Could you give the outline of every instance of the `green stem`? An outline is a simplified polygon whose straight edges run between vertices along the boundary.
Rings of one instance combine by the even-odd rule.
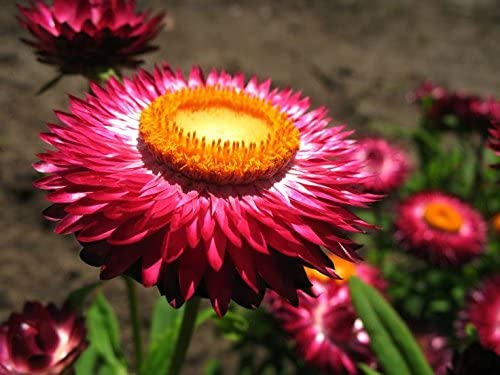
[[[129,313],[132,326],[132,333],[134,345],[135,355],[135,364],[138,371],[141,368],[143,356],[143,348],[141,332],[141,322],[135,287],[135,283],[130,277],[124,276],[123,278],[125,282],[126,286],[128,299],[129,309]]]
[[[172,357],[169,370],[167,374],[170,375],[176,375],[180,374],[194,329],[200,301],[199,297],[194,297],[186,302],[182,322],[176,344],[175,351]]]

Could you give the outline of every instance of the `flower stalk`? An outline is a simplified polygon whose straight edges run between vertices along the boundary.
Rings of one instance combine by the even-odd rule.
[[[141,320],[137,298],[135,286],[135,282],[130,278],[128,276],[124,276],[123,278],[125,282],[127,291],[128,302],[129,308],[129,313],[132,326],[132,333],[134,346],[135,358],[135,364],[138,371],[141,367],[143,358],[143,345],[142,341]]]
[[[180,374],[187,352],[195,326],[196,318],[198,312],[200,301],[200,297],[194,297],[186,302],[182,321],[173,356],[169,367],[168,375],[176,375]]]

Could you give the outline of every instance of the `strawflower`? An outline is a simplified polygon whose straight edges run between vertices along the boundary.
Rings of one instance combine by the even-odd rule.
[[[385,291],[387,284],[376,268],[364,263],[354,264],[333,256],[337,274],[343,278],[339,280],[327,279],[316,271],[310,270],[308,274],[313,282],[316,296],[312,296],[300,291],[300,304],[296,307],[291,305],[275,294],[271,294],[268,305],[270,312],[275,315],[284,330],[290,337],[295,344],[297,352],[311,365],[329,374],[357,374],[357,362],[367,363],[372,366],[376,365],[375,358],[370,349],[370,339],[355,311],[351,301],[349,289],[346,282],[354,274],[365,282],[374,286],[380,290]]]
[[[110,68],[135,67],[142,62],[136,56],[156,49],[148,43],[157,35],[161,28],[162,14],[152,15],[149,11],[144,13],[136,11],[135,0],[54,0],[52,5],[48,5],[42,0],[33,0],[28,7],[19,6],[19,21],[22,27],[31,33],[32,39],[23,41],[35,49],[39,61],[57,66],[61,73],[68,74],[82,74],[92,76]]]
[[[466,262],[482,254],[485,248],[487,225],[479,212],[458,198],[438,191],[427,191],[412,195],[401,203],[398,212],[398,216],[395,223],[396,227],[395,238],[406,248],[414,254],[422,257],[434,263],[443,264],[458,264]]]
[[[354,156],[355,142],[347,138],[350,133],[341,126],[329,127],[326,108],[309,110],[309,100],[290,90],[271,89],[270,81],[260,81],[253,77],[246,83],[243,74],[231,75],[213,70],[204,78],[201,69],[193,68],[187,77],[164,66],[149,74],[143,71],[121,83],[112,77],[104,88],[92,84],[93,93],[83,99],[71,98],[71,113],[56,112],[63,125],[49,125],[50,131],[41,138],[56,149],[42,153],[35,169],[50,174],[35,185],[52,192],[47,197],[54,204],[44,214],[57,222],[56,233],[74,233],[83,246],[81,257],[86,263],[101,267],[101,279],[108,279],[127,273],[146,286],[157,286],[173,306],[178,307],[195,295],[209,297],[217,313],[224,314],[231,299],[246,307],[258,307],[268,287],[294,303],[298,304],[297,289],[308,289],[310,285],[303,266],[311,267],[333,277],[332,262],[322,250],[321,246],[345,259],[354,260],[356,246],[345,235],[370,226],[348,211],[348,206],[364,206],[373,196],[359,192],[358,162]]]
[[[500,121],[500,102],[494,98],[490,97],[485,99],[479,96],[461,91],[451,91],[430,81],[426,81],[415,90],[409,94],[409,100],[420,106],[424,115],[431,125],[439,129],[443,129],[450,128],[466,132],[471,131],[478,131],[482,133],[486,133],[487,129],[493,124]]]
[[[363,186],[366,191],[377,193],[388,193],[400,187],[405,181],[408,175],[409,169],[409,156],[399,147],[390,143],[386,140],[381,138],[367,138],[359,141],[357,154],[359,159],[363,160],[364,164],[361,173],[365,178],[363,182]]]
[[[87,347],[86,336],[86,331],[83,319],[78,317],[67,304],[60,309],[51,304],[44,306],[37,302],[28,302],[21,313],[13,313],[6,322],[0,325],[0,375],[55,375],[60,374],[72,364]]]
[[[500,156],[500,121],[494,124],[489,130],[490,135],[489,140],[489,146],[492,151],[498,156]],[[500,163],[496,163],[493,167],[494,167],[498,169],[500,168]]]
[[[477,330],[480,342],[484,347],[493,351],[500,356],[500,275],[495,275],[483,281],[482,285],[471,292],[468,297],[468,301],[464,310],[460,312],[457,323],[458,333],[459,336],[464,336],[467,324],[472,324]]]
[[[453,352],[446,337],[435,333],[428,333],[424,334],[420,334],[416,336],[417,341],[420,346],[421,347],[426,358],[436,375],[446,375],[448,370],[451,366]]]

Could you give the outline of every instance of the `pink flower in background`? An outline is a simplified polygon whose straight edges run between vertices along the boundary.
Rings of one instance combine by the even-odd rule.
[[[367,138],[359,141],[358,146],[357,157],[364,162],[361,172],[365,178],[363,184],[365,190],[376,193],[388,193],[393,190],[398,189],[405,181],[408,175],[409,169],[409,157],[402,149],[381,138]]]
[[[48,200],[55,204],[44,212],[47,218],[58,221],[56,233],[74,233],[83,246],[81,257],[86,263],[101,267],[101,279],[109,279],[128,272],[146,286],[157,286],[173,306],[178,307],[195,294],[209,297],[217,313],[224,314],[231,299],[246,307],[258,306],[268,287],[293,303],[298,304],[297,290],[311,287],[304,270],[304,264],[333,277],[332,263],[321,246],[346,259],[356,259],[356,246],[345,235],[370,226],[347,210],[349,206],[363,206],[374,197],[359,192],[359,163],[355,156],[355,144],[343,127],[329,127],[326,108],[310,110],[309,100],[290,90],[271,89],[270,81],[259,81],[254,76],[246,83],[242,74],[232,75],[212,70],[205,79],[200,69],[194,67],[187,78],[165,66],[149,74],[143,71],[121,83],[112,78],[104,88],[92,84],[93,93],[82,99],[71,98],[71,113],[56,112],[63,125],[49,125],[50,132],[41,135],[42,139],[56,149],[41,154],[35,169],[49,175],[36,183],[39,188],[50,190]]]
[[[30,302],[25,304],[23,312],[12,314],[7,321],[0,326],[0,375],[55,375],[60,374],[72,364],[87,347],[85,322],[75,314],[67,304],[61,310],[50,304],[45,307],[37,302]]]
[[[453,92],[430,81],[425,81],[414,91],[409,94],[409,100],[421,106],[424,116],[434,124],[440,128],[445,128],[450,126],[446,122],[449,115],[453,116],[458,120],[457,129],[465,131],[475,131],[485,132],[493,124],[500,121],[500,101],[491,97],[484,99],[476,95],[460,91]]]
[[[398,216],[395,223],[396,229],[395,237],[405,247],[413,253],[425,258],[434,263],[445,264],[456,264],[466,262],[483,253],[485,246],[487,230],[487,225],[479,212],[458,198],[438,191],[431,191],[414,194],[401,203],[398,212]]]
[[[480,343],[486,348],[494,351],[498,355],[500,355],[500,275],[495,275],[484,280],[481,286],[472,291],[469,295],[466,307],[459,315],[459,319],[457,323],[459,336],[464,336],[466,325],[470,323],[477,329]]]
[[[490,135],[489,142],[489,146],[492,151],[498,156],[500,156],[500,122],[496,122],[489,130]],[[498,169],[499,167],[500,169],[500,163],[496,163],[493,167]]]
[[[163,14],[152,16],[150,12],[137,13],[135,9],[135,0],[54,0],[53,5],[47,5],[43,0],[35,0],[27,7],[19,6],[19,19],[21,26],[30,32],[33,38],[24,42],[35,48],[40,62],[58,66],[62,73],[73,73],[94,74],[105,69],[123,67],[134,67],[141,63],[137,56],[155,49],[149,43],[160,31]]]
[[[453,351],[450,346],[446,337],[438,334],[430,333],[424,334],[417,334],[416,339],[423,351],[426,358],[436,375],[446,375],[448,370],[451,366],[453,354]]]
[[[270,295],[268,307],[271,313],[276,316],[282,327],[289,335],[294,343],[299,354],[311,365],[330,374],[357,374],[357,362],[363,362],[375,366],[375,358],[369,347],[370,339],[363,327],[362,321],[358,318],[351,301],[349,289],[345,282],[350,276],[355,275],[380,290],[385,291],[387,284],[376,268],[364,263],[354,265],[334,257],[335,268],[342,280],[327,280],[322,277],[317,278],[311,275],[318,297],[310,296],[300,291],[300,303],[298,307],[294,307],[275,294]]]

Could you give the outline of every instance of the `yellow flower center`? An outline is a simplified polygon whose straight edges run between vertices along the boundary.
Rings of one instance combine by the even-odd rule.
[[[332,254],[328,257],[334,262],[335,272],[343,279],[339,280],[333,280],[334,281],[339,284],[343,284],[352,276],[356,274],[356,264],[341,258]],[[313,269],[305,268],[307,276],[311,279],[317,281],[321,283],[325,283],[331,281],[332,279]]]
[[[141,138],[158,159],[183,174],[193,179],[218,184],[243,184],[270,177],[287,165],[298,150],[300,133],[286,113],[282,112],[268,100],[258,98],[241,91],[213,86],[180,90],[167,93],[159,97],[141,113],[139,129]]]
[[[463,224],[463,219],[461,215],[455,208],[448,204],[440,202],[430,203],[425,207],[425,209],[423,217],[428,224],[434,228],[444,231],[454,233],[459,231]]]

